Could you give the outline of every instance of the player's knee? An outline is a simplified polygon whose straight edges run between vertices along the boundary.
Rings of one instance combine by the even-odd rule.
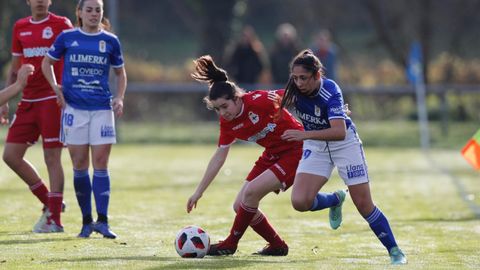
[[[240,205],[238,202],[234,202],[234,205],[233,203],[232,207],[235,213],[237,213],[238,210]]]
[[[358,198],[354,200],[354,203],[357,209],[362,216],[366,216],[367,215],[373,210],[374,206],[372,201],[368,199],[364,198]]]
[[[291,200],[292,205],[295,210],[302,212],[304,212],[309,210],[312,204],[305,199],[303,198],[292,197]]]
[[[248,189],[245,189],[243,198],[243,202],[251,203],[255,203],[259,201],[261,197],[255,189],[251,188],[246,188]]]
[[[7,152],[4,152],[2,158],[5,163],[10,167],[12,168],[16,166],[19,162],[20,160],[13,155],[11,155]]]

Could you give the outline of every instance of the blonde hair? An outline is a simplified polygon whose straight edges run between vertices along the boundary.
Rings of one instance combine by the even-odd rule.
[[[83,27],[83,23],[82,20],[79,15],[80,11],[83,9],[84,5],[87,0],[79,0],[77,5],[76,12],[76,25],[80,27]],[[101,28],[108,31],[111,31],[111,25],[109,20],[104,16],[102,16],[102,19],[100,25]],[[98,0],[101,2],[102,6],[102,11],[103,9],[104,4],[103,0]]]

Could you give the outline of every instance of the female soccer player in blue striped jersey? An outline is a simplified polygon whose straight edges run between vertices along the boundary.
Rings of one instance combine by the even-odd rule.
[[[387,219],[378,207],[374,204],[371,196],[367,166],[361,140],[352,121],[348,116],[345,109],[341,89],[335,82],[323,76],[322,65],[318,58],[308,49],[296,55],[291,64],[291,76],[286,88],[281,107],[294,109],[298,117],[302,120],[305,130],[286,130],[281,138],[288,141],[303,141],[303,156],[298,166],[292,190],[292,206],[299,211],[315,211],[330,208],[330,221],[333,229],[339,228],[341,221],[341,208],[346,192],[324,193],[319,192],[330,177],[333,169],[336,165],[340,176],[348,187],[352,199],[357,209],[369,224],[372,230],[389,252],[392,264],[403,264],[407,262],[406,257],[398,247]]]
[[[123,112],[123,100],[126,89],[127,79],[119,40],[115,35],[107,31],[109,24],[103,16],[103,0],[80,0],[77,7],[77,20],[78,28],[66,31],[59,35],[42,63],[42,71],[57,95],[57,102],[64,108],[62,123],[63,141],[68,147],[74,170],[74,186],[77,198],[83,217],[83,226],[78,237],[87,238],[94,230],[107,238],[116,238],[116,234],[109,229],[108,220],[108,209],[110,194],[110,179],[108,169],[108,162],[112,144],[116,143],[116,138],[114,120],[114,112],[119,117]],[[62,84],[58,85],[51,69],[54,62],[59,60],[64,56],[64,73]],[[112,67],[117,78],[117,94],[113,98],[108,82],[110,67]],[[92,190],[94,195],[98,217],[97,222],[93,223],[91,200]],[[93,167],[93,180],[90,184],[89,167],[89,154],[90,150]]]

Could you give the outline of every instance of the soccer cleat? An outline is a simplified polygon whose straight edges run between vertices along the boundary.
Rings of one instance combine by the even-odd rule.
[[[272,246],[271,244],[267,244],[263,249],[258,251],[255,253],[253,253],[253,255],[270,256],[284,256],[288,255],[289,248],[285,242],[281,242],[284,244],[280,246]]]
[[[207,253],[207,255],[212,256],[233,255],[236,252],[237,246],[227,246],[224,241],[220,241],[219,243],[211,245]]]
[[[394,265],[398,265],[407,264],[407,258],[398,246],[394,246],[396,247],[391,248],[389,252],[389,255],[391,260],[391,264]]]
[[[48,223],[48,218],[49,218],[51,214],[49,210],[45,205],[42,210],[42,215],[34,226],[32,231],[35,233],[43,233],[47,231],[48,229],[49,224]]]
[[[88,223],[90,224],[84,224],[81,229],[81,231],[77,236],[77,237],[82,238],[87,238],[92,234],[93,230],[93,223]]]
[[[105,237],[103,238],[115,239],[117,236],[114,232],[110,230],[108,223],[102,222],[97,222],[93,224],[93,231],[94,231],[103,235]]]
[[[342,207],[344,200],[345,202],[346,192],[343,190],[338,190],[334,192],[336,196],[337,196],[339,200],[339,204],[335,206],[330,207],[329,215],[329,219],[331,228],[335,230],[340,227],[340,226],[342,222]]]
[[[56,224],[55,221],[51,220],[51,224],[47,225],[49,226],[49,229],[47,233],[59,233],[64,232],[64,228],[61,226]]]
[[[64,232],[64,228],[61,226],[56,224],[55,221],[51,220],[47,223],[46,225],[34,232],[39,233],[59,233]]]

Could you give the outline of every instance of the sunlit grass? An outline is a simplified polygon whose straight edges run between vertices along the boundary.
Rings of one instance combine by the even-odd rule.
[[[185,225],[196,224],[207,230],[213,242],[222,239],[227,235],[233,219],[232,203],[245,177],[261,150],[257,147],[235,145],[219,175],[190,215],[185,212],[186,202],[200,180],[210,156],[215,149],[214,145],[120,145],[114,147],[111,160],[112,191],[110,213],[111,228],[120,236],[115,240],[106,240],[95,234],[89,239],[76,239],[81,226],[80,212],[73,193],[71,167],[68,156],[64,153],[66,180],[65,198],[68,204],[67,212],[62,216],[66,232],[62,234],[34,234],[29,231],[40,214],[41,207],[25,186],[4,164],[0,165],[0,268],[5,269],[240,269],[391,269],[386,251],[357,212],[349,197],[344,205],[344,224],[334,232],[328,226],[328,211],[311,213],[296,213],[290,205],[290,192],[267,196],[260,205],[291,248],[288,257],[273,258],[252,256],[251,253],[264,246],[264,241],[250,230],[244,236],[235,255],[221,258],[183,259],[176,254],[173,243],[176,232]],[[442,166],[463,182],[477,203],[480,192],[478,188],[478,172],[473,171],[456,151],[448,150],[435,151],[431,153],[437,165],[433,165],[415,148],[367,148],[366,152],[372,180],[372,193],[375,201],[389,219],[398,242],[408,256],[409,264],[405,269],[479,269],[480,222],[459,195],[451,177],[440,172],[435,166]],[[35,145],[26,157],[37,165],[42,176],[46,175],[40,147]],[[332,191],[345,186],[335,173],[324,191]]]

